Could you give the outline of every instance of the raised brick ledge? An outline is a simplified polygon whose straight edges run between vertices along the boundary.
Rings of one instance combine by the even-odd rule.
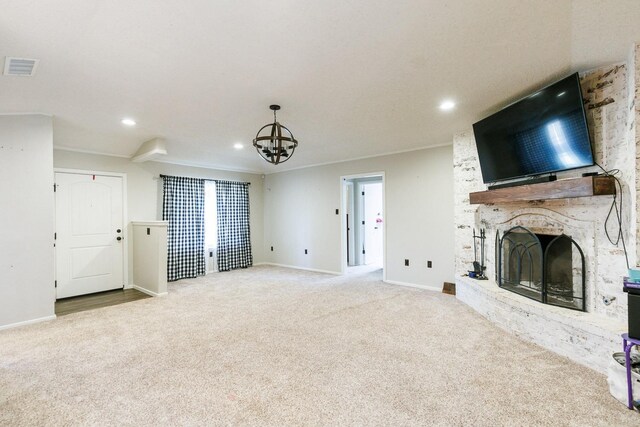
[[[613,352],[620,351],[622,347],[620,335],[627,329],[625,324],[598,314],[581,312],[543,304],[500,288],[491,280],[479,281],[465,277],[457,277],[456,282],[456,298],[505,330],[583,365],[605,374]]]

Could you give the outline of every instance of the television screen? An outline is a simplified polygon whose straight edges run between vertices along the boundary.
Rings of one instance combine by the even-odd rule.
[[[544,174],[593,165],[594,163],[578,74],[575,73],[518,101],[473,125],[477,149],[484,183],[521,177]]]

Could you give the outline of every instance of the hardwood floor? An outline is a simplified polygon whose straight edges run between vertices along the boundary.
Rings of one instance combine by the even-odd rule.
[[[57,316],[62,316],[73,313],[125,303],[152,297],[135,289],[120,289],[116,290],[74,297],[57,300],[55,304],[55,312]]]

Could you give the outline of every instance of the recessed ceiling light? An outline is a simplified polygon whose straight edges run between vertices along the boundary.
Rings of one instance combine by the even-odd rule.
[[[130,118],[123,118],[121,121],[122,124],[128,126],[134,126],[136,125],[136,121]]]
[[[442,111],[449,111],[455,108],[455,102],[451,100],[446,100],[442,102],[439,107]]]
[[[557,97],[558,97],[562,96],[566,94],[566,91],[563,91],[559,93],[558,92]]]
[[[244,148],[243,144],[239,143],[235,143],[233,147],[237,150],[243,149]]]

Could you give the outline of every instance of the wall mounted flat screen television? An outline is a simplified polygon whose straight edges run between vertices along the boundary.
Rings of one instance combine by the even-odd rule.
[[[575,73],[516,102],[496,113],[474,124],[473,129],[484,183],[545,174],[583,167],[592,166],[594,161],[578,74]]]

